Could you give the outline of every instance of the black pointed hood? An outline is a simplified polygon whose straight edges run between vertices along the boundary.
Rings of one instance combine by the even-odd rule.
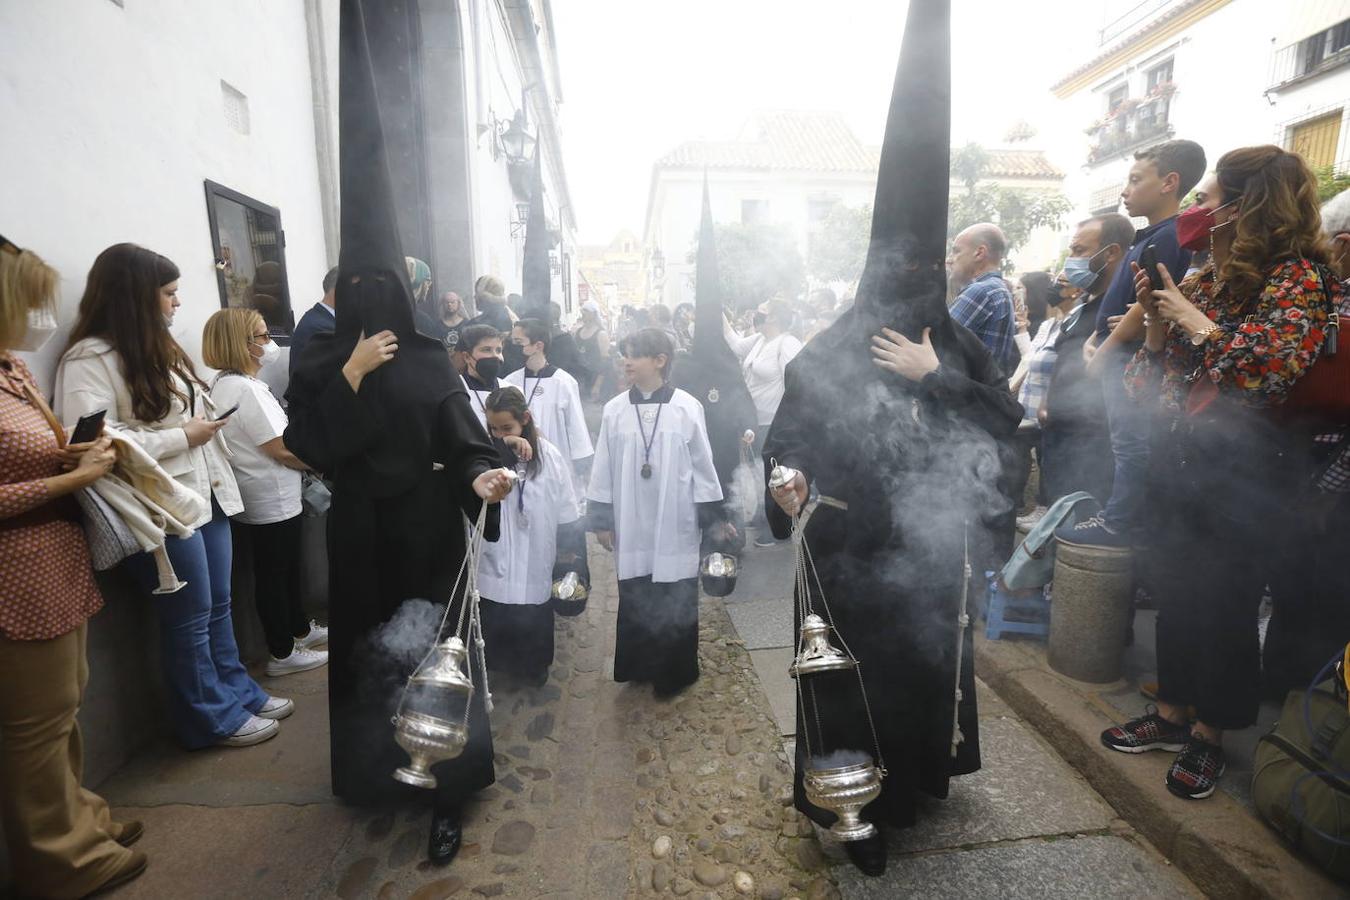
[[[745,383],[739,359],[727,344],[723,328],[724,318],[709,190],[705,172],[701,225],[696,257],[695,325],[690,350],[677,359],[672,379],[674,384],[692,395],[703,405],[715,467],[726,496],[729,490],[733,473],[741,458],[741,439],[746,429],[755,429],[757,419],[755,407]]]
[[[355,0],[341,0],[339,47],[340,238],[339,273],[336,289],[336,332],[312,338],[294,369],[288,394],[314,401],[330,388],[363,333],[369,336],[388,329],[398,336],[397,356],[364,378],[359,393],[363,407],[380,420],[382,439],[351,463],[344,476],[362,483],[373,496],[390,496],[410,488],[430,466],[437,410],[449,394],[463,389],[440,342],[415,331],[413,300],[401,241],[376,87],[377,75],[367,36],[367,16],[375,16],[378,5]]]
[[[704,172],[701,220],[696,259],[694,334],[691,343],[691,354],[703,362],[712,362],[718,359],[737,361],[724,336],[724,306],[722,298],[714,227],[711,208],[708,178]],[[735,368],[739,376],[739,364]]]
[[[412,299],[402,247],[376,87],[376,74],[367,34],[367,5],[360,0],[342,0],[340,11],[339,62],[340,236],[337,326],[339,334],[374,333],[384,329],[411,334],[413,330]],[[351,275],[377,275],[398,283],[404,290],[379,291],[380,298],[365,290],[352,291]],[[343,304],[344,287],[351,300]]]
[[[545,323],[550,322],[551,278],[549,254],[550,242],[544,204],[544,185],[542,171],[542,146],[536,142],[534,173],[531,185],[531,193],[526,225],[526,235],[523,254],[522,289],[522,318],[538,318]]]
[[[879,320],[917,340],[925,327],[933,327],[935,343],[946,343],[939,331],[953,331],[946,305],[946,227],[949,185],[951,69],[950,0],[910,0],[906,24],[881,153],[869,248],[856,296],[857,307],[866,320]]]

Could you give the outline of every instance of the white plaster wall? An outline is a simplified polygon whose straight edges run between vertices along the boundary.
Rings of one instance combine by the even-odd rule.
[[[0,229],[12,240],[38,253],[62,272],[60,319],[71,323],[89,266],[102,249],[120,241],[134,241],[171,257],[182,270],[180,293],[183,304],[173,331],[195,357],[205,319],[220,306],[203,185],[207,178],[279,208],[287,239],[286,260],[292,301],[297,317],[320,295],[320,282],[327,267],[320,205],[304,3],[249,0],[220,4],[163,0],[127,0],[125,9],[107,0],[47,0],[0,3],[0,172]],[[222,78],[249,97],[250,135],[231,131],[224,118],[220,83]],[[54,340],[35,361],[40,380],[48,385],[63,340]]]
[[[481,131],[470,150],[469,159],[474,228],[473,247],[475,275],[491,274],[501,278],[509,294],[521,292],[524,230],[513,236],[511,223],[516,217],[516,197],[510,184],[507,163],[503,154],[494,159],[494,127],[508,123],[522,104],[520,67],[500,0],[464,0],[466,89],[470,119]],[[545,166],[545,208],[550,221],[559,224],[558,191],[551,171]],[[566,309],[560,271],[553,283],[552,297]],[[537,137],[539,122],[531,115],[526,129]],[[570,235],[564,231],[563,250],[572,247]],[[463,286],[467,292],[473,285]]]

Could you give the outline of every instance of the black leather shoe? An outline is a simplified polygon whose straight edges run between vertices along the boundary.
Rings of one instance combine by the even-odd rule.
[[[885,872],[887,860],[886,850],[884,840],[879,830],[875,836],[863,840],[843,842],[844,848],[851,862],[864,874],[870,877],[878,877]]]
[[[437,865],[448,865],[456,856],[462,844],[462,831],[460,810],[456,809],[448,811],[433,811],[428,846],[428,860]]]

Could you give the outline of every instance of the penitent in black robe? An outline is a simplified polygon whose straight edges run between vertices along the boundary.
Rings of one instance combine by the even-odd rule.
[[[786,369],[786,392],[765,444],[764,459],[800,469],[817,492],[849,505],[847,512],[821,503],[810,516],[805,533],[836,628],[860,664],[887,774],[880,797],[864,810],[863,818],[902,827],[913,824],[918,791],[944,799],[950,776],[974,772],[980,765],[971,633],[959,627],[966,536],[975,559],[989,519],[1004,511],[1008,501],[998,490],[998,442],[1012,437],[1022,412],[990,354],[973,334],[958,326],[938,353],[943,367],[916,385],[875,369],[866,352],[866,329],[851,310],[829,331],[817,337]],[[824,746],[813,751],[853,750],[874,753],[856,676],[850,672],[813,676]],[[807,762],[806,727],[815,728],[815,714],[804,715],[798,695],[795,794],[797,808],[822,825],[832,824],[835,816],[808,803],[802,789],[801,774]],[[952,755],[958,641],[962,641],[960,728],[963,738]],[[772,529],[779,538],[789,535],[790,522],[770,496],[765,498]],[[823,603],[815,596],[815,612],[823,615]]]
[[[394,742],[391,717],[407,674],[369,641],[374,630],[391,618],[405,600],[424,599],[440,605],[449,600],[459,562],[465,552],[462,514],[476,519],[480,502],[471,486],[476,476],[500,464],[498,453],[476,420],[464,390],[448,393],[429,424],[432,460],[442,463],[441,470],[429,465],[407,488],[389,496],[376,496],[360,473],[350,473],[351,464],[381,439],[381,411],[371,408],[365,389],[355,394],[340,373],[318,391],[301,381],[288,392],[290,423],[285,436],[289,448],[328,473],[335,484],[328,522],[329,597],[329,688],[333,793],[354,802],[377,802],[416,793],[391,779],[393,772],[407,757]],[[434,767],[438,805],[455,806],[471,793],[494,782],[490,728],[481,690],[475,691],[471,709],[469,744],[460,757]],[[475,659],[473,676],[476,686],[484,683]],[[416,636],[429,646],[434,634]]]

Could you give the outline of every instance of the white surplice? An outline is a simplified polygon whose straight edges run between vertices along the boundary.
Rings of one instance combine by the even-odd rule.
[[[655,583],[673,582],[698,576],[701,534],[696,504],[723,500],[710,449],[702,405],[689,394],[675,388],[666,403],[633,402],[634,393],[628,391],[611,399],[605,406],[587,493],[588,500],[613,506],[617,574],[620,581],[650,575]],[[645,447],[641,429],[645,429],[650,448],[651,478],[641,478]]]
[[[518,605],[538,605],[550,600],[553,568],[557,553],[556,542],[558,526],[577,521],[578,513],[569,476],[570,465],[555,446],[541,437],[538,441],[539,468],[535,475],[520,480],[501,503],[500,538],[495,542],[483,542],[479,565],[478,589],[481,596],[501,604]]]
[[[554,444],[569,462],[568,471],[574,471],[571,463],[592,456],[594,449],[585,420],[577,382],[573,376],[563,370],[548,365],[542,372],[550,373],[539,378],[524,367],[508,375],[503,381],[521,390],[540,434]],[[585,488],[573,479],[574,492],[579,498]]]

